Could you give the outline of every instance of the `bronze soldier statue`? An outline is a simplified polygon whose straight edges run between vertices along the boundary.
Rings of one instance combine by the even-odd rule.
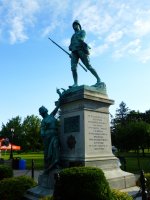
[[[75,87],[78,86],[78,82],[77,65],[80,58],[82,62],[90,72],[94,75],[97,80],[96,84],[93,86],[99,86],[101,82],[100,78],[97,73],[95,69],[91,66],[89,56],[89,47],[84,41],[86,34],[86,33],[82,28],[78,20],[75,20],[72,25],[75,32],[72,36],[71,38],[71,42],[69,48],[69,49],[71,52],[71,67],[74,83],[71,87]]]

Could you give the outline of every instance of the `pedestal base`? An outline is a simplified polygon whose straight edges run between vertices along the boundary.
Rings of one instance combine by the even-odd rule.
[[[45,174],[43,173],[39,175],[38,180],[38,186],[35,187],[28,190],[27,191],[25,195],[24,194],[24,199],[29,200],[37,200],[41,198],[46,196],[53,195],[55,181],[55,177],[54,179],[56,173],[58,173],[58,169],[56,169],[50,172],[51,173]]]
[[[104,172],[105,176],[108,181],[111,188],[117,189],[121,190],[119,189],[124,189],[136,186],[136,182],[138,178],[138,176],[134,174],[130,173],[124,171],[119,168],[118,169],[106,170],[104,170]]]
[[[105,158],[100,158],[99,160],[89,161],[83,161],[79,160],[73,161],[63,160],[64,167],[84,166],[88,166],[95,167],[102,169],[108,182],[109,182],[110,187],[116,189],[124,189],[135,186],[138,178],[138,176],[134,174],[121,170],[119,166],[118,158],[114,157]]]

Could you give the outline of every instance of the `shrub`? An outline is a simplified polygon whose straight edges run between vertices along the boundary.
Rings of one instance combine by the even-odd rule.
[[[18,176],[20,177],[6,178],[1,181],[0,182],[0,195],[1,199],[14,200],[18,200],[22,199],[23,196],[27,189],[28,189],[36,185],[36,184],[32,178],[25,176]]]
[[[54,200],[59,196],[61,200],[84,200],[82,199],[91,200],[110,200],[111,198],[111,191],[109,187],[109,185],[106,179],[102,170],[98,168],[92,167],[74,167],[70,168],[67,168],[62,170],[59,175],[59,179],[56,184],[54,195]]]
[[[150,173],[145,173],[145,178],[147,179],[147,183],[146,183],[148,191],[150,192]]]
[[[133,200],[133,198],[126,193],[124,192],[118,191],[120,190],[112,189],[112,200]]]
[[[53,200],[53,196],[48,196],[46,197],[40,198],[40,200]]]
[[[4,165],[0,165],[0,180],[5,179],[3,178],[8,178],[13,177],[13,171],[11,167]]]
[[[0,164],[4,164],[4,159],[2,158],[0,158]]]
[[[112,191],[112,195],[111,200],[133,200],[133,198],[126,193],[124,192],[122,192],[116,189],[112,189],[111,193]],[[54,200],[53,197],[53,196],[49,197],[44,197],[39,200]]]

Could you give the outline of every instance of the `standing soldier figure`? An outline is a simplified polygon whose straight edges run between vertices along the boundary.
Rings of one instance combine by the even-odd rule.
[[[72,37],[71,39],[71,43],[69,47],[69,49],[72,53],[71,54],[71,68],[74,81],[74,84],[70,87],[74,87],[78,86],[78,82],[77,65],[80,58],[81,60],[88,70],[94,75],[97,80],[96,84],[93,86],[100,86],[98,85],[102,82],[101,81],[95,69],[91,66],[89,56],[89,47],[84,41],[86,34],[87,33],[83,30],[82,29],[80,24],[78,20],[75,20],[72,25],[75,32]]]

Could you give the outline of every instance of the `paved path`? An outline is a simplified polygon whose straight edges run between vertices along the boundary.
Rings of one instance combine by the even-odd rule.
[[[15,177],[25,175],[27,176],[32,177],[32,171],[30,170],[13,170],[14,174]],[[34,179],[37,183],[38,182],[38,178],[39,174],[43,173],[42,172],[42,170],[34,170]]]
[[[136,186],[134,187],[123,189],[120,191],[125,192],[126,192],[130,195],[136,195],[138,192],[140,188]],[[142,200],[142,197],[138,197],[133,200]]]

